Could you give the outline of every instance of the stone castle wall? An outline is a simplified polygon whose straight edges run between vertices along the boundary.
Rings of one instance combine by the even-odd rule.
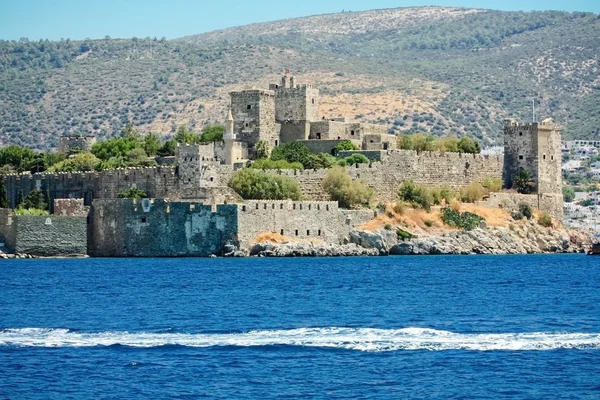
[[[40,256],[54,256],[83,255],[87,254],[87,216],[63,216],[52,215],[48,216],[10,216],[5,224],[0,225],[0,231],[4,237],[6,247],[12,252]]]
[[[558,195],[552,194],[524,194],[500,192],[501,193],[491,193],[487,199],[476,203],[477,205],[489,208],[498,208],[507,210],[512,212],[518,210],[519,204],[523,203],[528,205],[533,208],[547,212],[556,220],[562,221],[563,217],[563,199],[562,194]]]
[[[49,202],[52,206],[55,199],[64,198],[83,198],[85,205],[91,205],[92,199],[98,199],[117,198],[120,191],[126,191],[135,186],[146,192],[149,197],[161,198],[167,197],[178,188],[178,181],[175,167],[152,167],[150,168],[133,168],[109,170],[96,172],[58,173],[12,174],[4,176],[10,208],[16,208],[19,198],[23,198],[33,190],[38,189],[47,194]]]
[[[208,256],[212,254],[221,254],[225,245],[229,243],[237,243],[238,228],[237,223],[238,205],[218,205],[214,211],[211,206],[192,202],[170,202],[163,200],[142,199],[142,200],[120,199],[116,200],[94,200],[90,214],[91,223],[90,225],[88,251],[91,256],[102,257],[147,257]]]
[[[500,179],[502,175],[503,156],[486,156],[469,154],[429,152],[418,153],[414,151],[403,150],[387,151],[384,161],[346,167],[348,174],[354,179],[360,179],[376,191],[376,200],[388,202],[396,200],[397,193],[404,181],[411,180],[418,184],[432,186],[447,186],[457,189],[467,187],[471,182],[480,181],[487,177]],[[308,170],[300,171],[294,170],[266,171],[275,174],[286,175],[299,182],[304,199],[317,200],[328,200],[328,196],[323,190],[321,184],[328,170]]]
[[[368,221],[374,217],[373,211],[369,210],[360,211],[340,210],[337,202],[325,201],[257,201],[249,200],[239,207],[239,239],[242,246],[249,246],[262,233],[269,232],[279,234],[294,239],[302,239],[330,243],[341,243],[344,237],[348,236],[349,232],[356,227]]]

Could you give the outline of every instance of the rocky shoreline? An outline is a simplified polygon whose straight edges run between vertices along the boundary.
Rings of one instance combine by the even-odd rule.
[[[449,231],[441,235],[425,235],[403,241],[398,239],[395,232],[388,230],[381,230],[373,232],[360,230],[352,231],[344,244],[338,245],[303,243],[286,243],[276,244],[268,242],[257,243],[248,250],[236,251],[229,256],[279,257],[352,256],[409,255],[425,255],[520,254],[577,253],[587,252],[591,244],[591,239],[585,233],[577,231],[562,231],[541,227],[531,220],[521,225],[515,225],[510,228],[493,227],[481,228],[470,231]]]

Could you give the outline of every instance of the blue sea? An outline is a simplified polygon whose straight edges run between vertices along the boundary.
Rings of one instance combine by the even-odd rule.
[[[65,259],[0,261],[0,399],[126,399],[267,398],[386,399],[390,398],[441,399],[600,399],[600,258],[578,255],[537,255],[533,256],[490,256],[248,259]]]

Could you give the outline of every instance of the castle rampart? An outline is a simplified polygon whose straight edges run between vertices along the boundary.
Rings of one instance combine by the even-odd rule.
[[[208,256],[212,254],[222,254],[225,245],[229,243],[237,244],[237,221],[238,205],[217,205],[214,211],[211,205],[189,202],[169,202],[164,200],[144,199],[139,200],[125,199],[115,199],[113,200],[94,200],[90,214],[90,225],[88,251],[91,256],[106,257],[162,257],[185,256]]]
[[[396,201],[397,193],[404,181],[411,180],[418,184],[430,186],[448,186],[455,189],[467,187],[471,182],[480,182],[485,178],[501,179],[503,160],[503,156],[490,156],[475,154],[428,152],[419,153],[408,150],[393,150],[385,153],[383,161],[366,164],[358,164],[346,167],[348,174],[354,179],[360,179],[376,192],[376,201]],[[296,180],[300,185],[303,196],[307,199],[316,200],[325,200],[329,198],[322,188],[322,182],[329,170],[321,169],[319,170],[295,170],[267,171],[274,174],[286,175]]]

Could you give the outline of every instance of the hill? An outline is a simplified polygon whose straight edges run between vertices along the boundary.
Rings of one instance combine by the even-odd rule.
[[[499,143],[503,118],[530,119],[532,98],[541,117],[551,116],[564,127],[563,136],[570,138],[600,138],[600,19],[596,14],[547,11],[530,13],[439,7],[420,7],[331,14],[236,27],[175,40],[150,38],[46,41],[0,41],[0,141],[40,148],[54,147],[62,133],[92,133],[101,138],[114,135],[130,120],[142,131],[169,135],[182,123],[196,129],[223,119],[229,91],[250,86],[264,86],[278,79],[284,68],[291,68],[298,81],[320,85],[322,94],[321,113],[325,116],[343,115],[351,119],[388,124],[393,133],[427,131],[436,135],[455,134],[477,137],[487,144]]]

